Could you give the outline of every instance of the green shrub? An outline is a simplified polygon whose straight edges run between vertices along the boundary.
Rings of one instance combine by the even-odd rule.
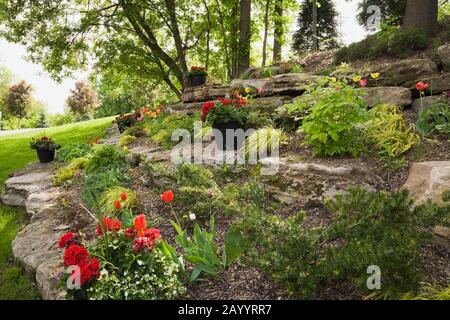
[[[403,58],[412,54],[416,51],[425,49],[428,45],[428,39],[426,34],[422,31],[416,28],[412,28],[405,30],[394,28],[390,28],[369,36],[361,41],[342,48],[336,52],[335,59],[336,64],[343,62],[350,62],[362,59],[374,59],[386,55]]]
[[[82,177],[82,191],[81,196],[84,202],[91,208],[99,208],[100,200],[102,195],[109,189],[126,184],[128,181],[128,179],[120,169],[112,169],[112,170],[87,174]]]
[[[270,77],[274,76],[274,69],[271,67],[266,67],[261,73],[261,77],[264,78]]]
[[[59,160],[69,164],[73,159],[84,157],[85,157],[91,152],[92,148],[92,146],[86,143],[72,143],[64,146],[57,152],[57,156]]]
[[[65,167],[60,169],[56,174],[53,180],[54,184],[56,185],[60,185],[69,180],[73,178],[75,174],[78,170],[83,169],[88,160],[88,159],[84,157],[80,157],[82,158],[73,159],[68,166]]]
[[[371,109],[370,112],[373,117],[373,119],[368,122],[368,138],[375,142],[376,146],[384,156],[394,158],[411,149],[412,147],[420,142],[420,138],[415,132],[414,124],[407,128],[403,115],[403,113],[399,107],[390,105],[381,105]]]
[[[214,174],[211,170],[202,165],[192,164],[181,164],[173,174],[173,178],[177,186],[183,186],[202,187],[207,188],[216,187],[217,185],[215,181]]]
[[[361,124],[368,119],[367,104],[361,97],[359,92],[352,87],[340,82],[334,82],[340,89],[324,87],[320,87],[311,91],[311,95],[315,103],[311,109],[311,113],[303,119],[303,123],[299,131],[306,134],[305,144],[312,146],[314,155],[323,155],[330,156],[346,154],[356,156],[364,149],[364,136],[362,131]]]
[[[435,225],[448,225],[449,221],[450,205],[439,207],[430,203],[415,206],[405,190],[392,193],[368,191],[360,188],[351,188],[347,193],[337,196],[335,200],[326,203],[326,209],[334,215],[328,226],[310,228],[305,222],[306,214],[301,212],[287,219],[265,214],[258,210],[248,211],[237,224],[248,243],[254,243],[254,247],[250,254],[251,262],[263,270],[281,284],[286,286],[291,294],[309,298],[314,297],[320,290],[337,281],[350,281],[362,291],[368,292],[366,281],[368,276],[366,272],[370,265],[380,266],[382,273],[382,291],[394,294],[417,290],[423,275],[421,252],[421,245],[431,239],[432,229]]]
[[[139,138],[137,137],[142,137],[146,135],[147,133],[143,122],[139,122],[137,123],[131,127],[125,130],[123,134],[133,136]]]
[[[88,174],[96,172],[101,172],[108,171],[112,169],[117,169],[125,171],[129,168],[129,164],[126,158],[125,152],[119,150],[113,145],[96,145],[93,149],[92,155],[89,159],[85,166],[86,172]]]
[[[121,147],[126,146],[136,140],[136,137],[131,135],[129,135],[125,134],[121,136],[117,145]]]

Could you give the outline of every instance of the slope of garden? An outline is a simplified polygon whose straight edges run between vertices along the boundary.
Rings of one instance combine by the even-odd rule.
[[[313,69],[306,61],[276,66],[269,74],[252,68],[243,79],[233,81],[230,85],[210,84],[188,89],[181,103],[138,112],[116,119],[121,135],[115,125],[108,132],[108,137],[98,144],[65,144],[58,154],[60,162],[57,166],[35,164],[15,173],[6,183],[4,202],[25,207],[32,216],[30,223],[13,242],[14,255],[36,278],[39,290],[45,299],[63,298],[64,294],[56,285],[61,281],[66,282],[65,266],[78,265],[81,273],[81,290],[68,290],[69,298],[114,299],[280,299],[447,298],[450,279],[448,238],[450,174],[448,99],[450,84],[448,46],[440,48],[440,64],[424,56],[373,65],[343,64],[336,67],[324,64],[322,69],[307,73],[297,71]],[[244,150],[254,140],[258,149],[271,149],[272,138],[280,142],[280,157],[266,157],[257,165],[218,164],[216,157],[205,153],[204,164],[172,164],[170,151],[178,142],[170,140],[174,129],[184,129],[205,139],[202,146],[215,145],[207,139],[214,121],[224,117],[241,120],[246,127],[258,130],[243,145]],[[367,287],[368,267],[375,265],[381,269],[382,286],[379,291]],[[274,175],[262,175],[264,168],[275,164],[279,171]],[[194,123],[202,120],[203,130],[194,133]],[[35,243],[35,251],[28,248],[29,241]]]

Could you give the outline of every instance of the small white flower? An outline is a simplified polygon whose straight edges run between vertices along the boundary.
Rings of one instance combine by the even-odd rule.
[[[190,213],[189,216],[190,220],[194,221],[196,219],[196,215],[194,213]]]

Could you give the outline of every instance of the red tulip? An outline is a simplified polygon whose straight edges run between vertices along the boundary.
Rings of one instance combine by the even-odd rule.
[[[146,218],[144,214],[140,214],[142,215],[138,215],[134,220],[134,225],[135,229],[137,232],[138,237],[142,237],[144,234],[145,229],[147,225]]]
[[[127,200],[127,196],[125,192],[122,192],[120,196],[122,200],[122,201],[126,201]]]
[[[416,85],[416,89],[421,92],[425,91],[427,89],[429,85],[423,82],[418,82]]]
[[[120,201],[115,201],[114,205],[117,210],[120,210],[121,209],[121,205]]]
[[[174,198],[174,194],[173,192],[169,190],[170,191],[165,191],[161,196],[162,201],[163,201],[167,204],[172,202]]]

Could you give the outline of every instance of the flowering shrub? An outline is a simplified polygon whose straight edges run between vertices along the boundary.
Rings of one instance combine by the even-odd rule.
[[[31,150],[32,149],[49,150],[53,150],[60,149],[61,146],[58,144],[56,144],[52,138],[45,136],[44,136],[36,138],[34,137],[30,143]]]
[[[89,244],[89,250],[78,243],[76,235],[72,233],[67,233],[60,238],[58,245],[65,249],[64,256],[64,267],[77,266],[79,271],[80,287],[68,290],[69,296],[93,299],[172,299],[184,294],[185,288],[178,278],[179,265],[173,262],[172,257],[164,253],[161,248],[161,234],[159,230],[148,226],[145,215],[141,214],[133,218],[120,220],[118,218],[105,216],[100,219],[97,228],[98,239]],[[64,285],[68,281],[69,275],[62,279]],[[70,275],[76,279],[76,268]],[[126,217],[132,214],[125,211],[122,216]],[[122,201],[126,196],[121,196]]]
[[[137,123],[139,118],[143,116],[138,112],[134,113],[121,115],[115,118],[115,119],[112,124],[117,124],[119,129],[120,133],[124,132],[126,128],[132,127],[135,123]]]
[[[202,120],[207,122],[211,125],[219,123],[226,123],[234,121],[240,123],[241,125],[245,125],[249,112],[248,108],[244,107],[247,103],[247,99],[235,99],[219,98],[219,103],[211,102],[205,102],[202,106]]]

